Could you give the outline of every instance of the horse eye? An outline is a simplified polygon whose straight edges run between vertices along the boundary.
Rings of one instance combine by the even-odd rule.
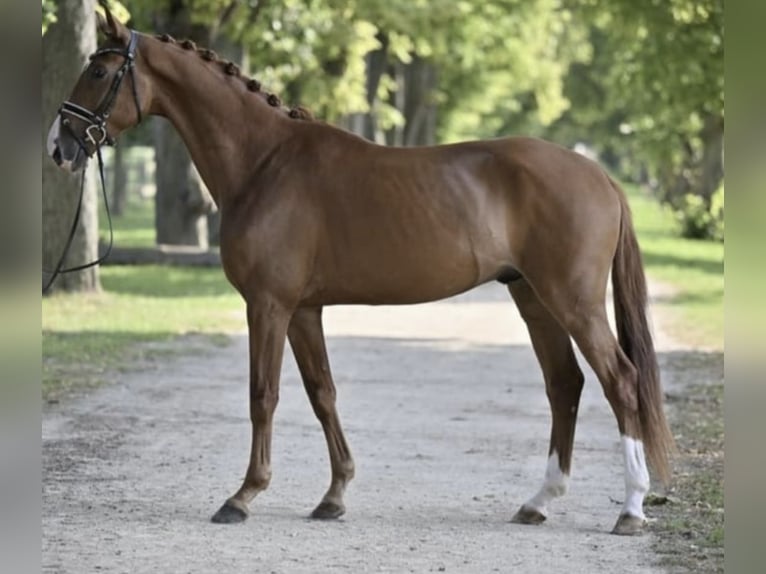
[[[90,72],[90,76],[95,79],[103,79],[107,75],[107,71],[104,67],[100,66],[93,66]]]

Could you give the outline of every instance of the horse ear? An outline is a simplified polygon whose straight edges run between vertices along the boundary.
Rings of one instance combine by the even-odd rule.
[[[98,30],[107,37],[116,40],[127,42],[130,36],[129,30],[113,15],[109,9],[108,4],[105,0],[100,0],[98,4],[103,8],[105,16],[97,12],[97,18]]]
[[[104,16],[100,12],[96,11],[97,27],[98,32],[106,36],[109,36],[109,29],[108,24]]]

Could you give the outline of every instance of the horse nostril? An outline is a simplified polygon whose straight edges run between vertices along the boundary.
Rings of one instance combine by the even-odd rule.
[[[58,166],[61,166],[62,162],[62,158],[60,149],[58,145],[57,145],[54,150],[53,155],[52,153],[52,158]]]

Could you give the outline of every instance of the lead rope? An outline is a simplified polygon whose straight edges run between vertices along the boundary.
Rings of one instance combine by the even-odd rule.
[[[62,267],[71,247],[81,216],[87,166],[83,168],[83,172],[81,180],[79,197],[77,207],[72,225],[62,254],[52,272],[44,270],[42,272],[52,274],[47,283],[42,287],[42,294],[46,294],[50,289],[57,278],[60,274],[80,271],[100,264],[110,255],[113,244],[113,230],[111,217],[105,183],[104,166],[101,150],[101,146],[96,146],[97,154],[99,173],[105,207],[109,228],[109,243],[105,252],[94,261],[84,264],[64,269]]]

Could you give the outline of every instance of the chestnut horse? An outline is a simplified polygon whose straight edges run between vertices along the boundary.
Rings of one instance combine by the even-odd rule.
[[[107,12],[98,25],[106,38],[58,114],[49,134],[49,153],[61,167],[76,172],[99,147],[150,114],[167,117],[182,136],[221,213],[220,249],[224,273],[246,302],[249,331],[252,440],[249,464],[243,484],[212,517],[213,522],[236,523],[248,517],[248,503],[271,482],[271,439],[285,338],[290,342],[311,404],[326,436],[332,473],[331,485],[311,517],[333,519],[345,513],[343,494],[354,473],[354,464],[336,409],[336,392],[330,372],[322,326],[322,307],[337,304],[406,304],[444,299],[495,279],[506,284],[527,325],[543,374],[552,414],[549,458],[542,487],[512,518],[517,523],[536,524],[545,520],[547,504],[566,491],[583,376],[573,351],[570,335],[596,374],[617,420],[624,460],[626,498],[613,532],[632,535],[644,529],[643,500],[650,483],[644,454],[660,478],[667,479],[672,437],[664,417],[658,367],[646,315],[647,292],[640,254],[624,193],[597,164],[567,149],[539,140],[521,137],[417,148],[383,147],[314,119],[303,109],[285,109],[276,96],[264,92],[257,81],[242,77],[238,67],[187,41],[137,34]],[[606,289],[611,267],[618,337],[614,337],[607,320]]]

